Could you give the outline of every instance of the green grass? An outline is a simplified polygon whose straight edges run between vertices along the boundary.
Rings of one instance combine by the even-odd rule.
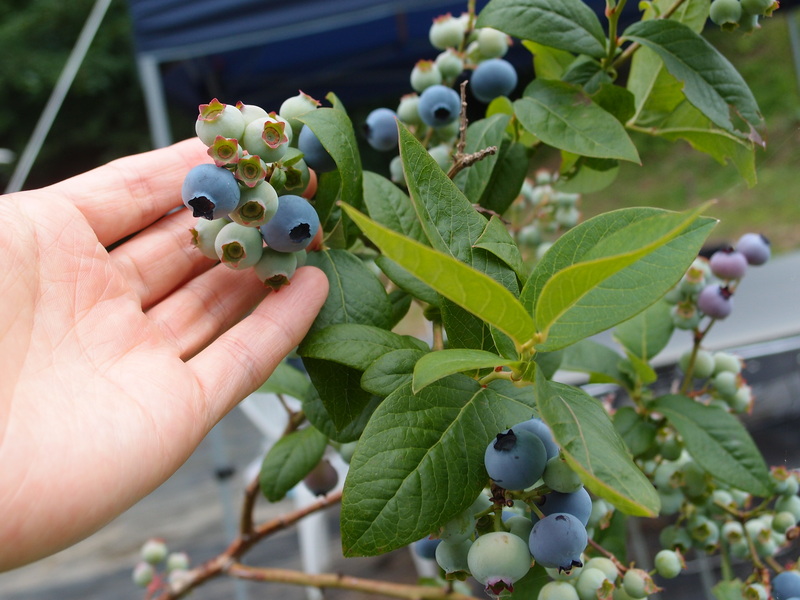
[[[745,231],[758,231],[770,238],[777,253],[800,248],[800,202],[798,198],[797,183],[800,172],[800,99],[785,14],[778,11],[774,17],[764,20],[762,29],[750,35],[709,31],[706,36],[736,67],[751,87],[766,120],[766,130],[761,132],[767,142],[766,149],[757,151],[758,184],[750,190],[732,165],[722,166],[711,158],[694,150],[684,142],[671,143],[643,136],[634,139],[640,149],[643,166],[624,164],[616,181],[603,191],[584,196],[582,206],[585,218],[616,208],[645,205],[682,210],[714,198],[718,202],[709,212],[721,221],[712,234],[711,242],[733,241]]]

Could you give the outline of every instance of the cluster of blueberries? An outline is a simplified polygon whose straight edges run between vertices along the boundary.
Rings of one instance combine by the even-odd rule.
[[[698,257],[675,287],[665,296],[665,300],[673,304],[672,313],[673,321],[676,327],[689,330],[696,329],[705,315],[714,321],[724,319],[730,315],[733,309],[733,296],[738,283],[745,275],[749,266],[759,266],[765,264],[771,256],[770,241],[764,236],[757,233],[745,233],[734,246],[728,246],[714,252],[709,259]]]
[[[305,263],[306,249],[320,232],[319,217],[309,201],[316,191],[316,173],[310,164],[329,171],[333,162],[326,152],[321,159],[321,145],[313,133],[309,136],[296,117],[317,107],[319,103],[301,93],[282,104],[280,113],[270,113],[258,106],[239,103],[235,106],[215,100],[200,106],[195,128],[198,137],[207,145],[214,164],[200,164],[190,170],[184,180],[181,192],[183,203],[199,219],[192,231],[194,245],[205,255],[235,270],[253,268],[260,280],[275,290],[286,284],[297,268]],[[309,149],[302,146],[304,140],[308,142]]]
[[[156,538],[151,538],[144,543],[140,550],[140,560],[135,567],[132,573],[132,580],[138,586],[152,590],[157,588],[166,583],[178,583],[187,577],[190,564],[188,555],[184,552],[169,552],[168,548],[162,539]]]
[[[372,148],[381,151],[396,151],[398,146],[397,127],[396,120],[400,120],[420,137],[429,136],[431,154],[443,169],[447,169],[452,151],[452,145],[458,134],[461,105],[460,95],[453,87],[456,79],[470,69],[469,88],[476,100],[487,103],[498,97],[508,95],[517,87],[518,77],[512,64],[503,58],[507,52],[511,41],[506,34],[489,27],[474,29],[467,13],[457,17],[448,13],[435,19],[429,31],[429,41],[440,52],[434,60],[419,60],[410,73],[410,85],[414,91],[402,97],[396,109],[378,107],[368,115],[364,127],[365,137]],[[403,180],[399,156],[391,164],[392,180],[401,184]]]
[[[513,591],[514,585],[527,574],[534,562],[544,567],[553,579],[542,588],[537,600],[573,599],[586,600],[609,596],[612,590],[624,591],[626,597],[640,599],[657,590],[650,574],[640,569],[627,568],[608,558],[599,556],[583,560],[591,531],[609,522],[613,508],[601,499],[592,500],[579,478],[563,458],[548,426],[539,418],[532,418],[496,435],[485,450],[484,463],[493,484],[491,494],[482,492],[469,509],[444,525],[436,535],[416,542],[415,549],[420,556],[434,559],[449,579],[463,579],[469,574],[484,586],[489,596],[498,597]],[[656,558],[656,571],[666,577],[677,577],[684,563],[679,552],[665,548]],[[521,499],[510,503],[506,491]]]
[[[773,11],[778,8],[779,4],[778,0],[712,0],[709,16],[712,21],[726,31],[738,30],[747,33],[759,28],[759,19],[763,16],[771,16]]]

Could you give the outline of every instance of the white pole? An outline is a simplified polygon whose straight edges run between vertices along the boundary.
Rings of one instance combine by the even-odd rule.
[[[95,4],[64,67],[32,134],[18,162],[7,187],[5,193],[15,192],[21,190],[36,159],[65,98],[92,42],[112,0],[96,0]]]

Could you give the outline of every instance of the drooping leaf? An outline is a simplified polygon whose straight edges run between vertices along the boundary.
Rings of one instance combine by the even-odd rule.
[[[265,497],[272,502],[278,502],[314,468],[322,458],[328,439],[325,435],[313,427],[307,427],[281,438],[267,453],[262,463],[259,478],[260,488]]]
[[[358,369],[327,360],[308,358],[304,358],[304,363],[326,413],[336,431],[344,431],[355,422],[363,418],[366,411],[373,401],[373,395],[361,388],[362,371]]]
[[[514,270],[518,277],[523,281],[527,276],[527,271],[518,247],[511,236],[507,228],[500,218],[496,216],[492,216],[488,222],[484,231],[475,243],[475,247],[485,249],[493,254]]]
[[[568,463],[580,476],[586,488],[596,495],[605,499],[627,514],[643,516],[654,516],[659,513],[660,502],[658,494],[648,479],[634,463],[625,444],[615,429],[606,411],[598,401],[579,388],[549,381],[536,375],[537,402],[540,416],[549,426]]]
[[[381,226],[350,207],[344,208],[364,233],[388,256],[442,295],[509,335],[518,344],[522,346],[533,332],[533,321],[513,294],[489,276],[448,255],[421,244]]]
[[[638,152],[622,124],[612,115],[599,106],[579,87],[559,81],[536,79],[525,89],[524,97],[514,103],[515,113],[521,124],[548,145],[580,155],[601,158],[613,158],[640,163]]]
[[[348,557],[381,554],[408,544],[430,534],[470,505],[488,480],[482,461],[486,446],[495,435],[516,423],[529,418],[533,410],[533,394],[521,395],[517,389],[513,395],[505,394],[506,386],[482,387],[470,378],[455,375],[432,384],[414,395],[409,384],[398,389],[384,400],[368,424],[352,459],[343,494],[341,520],[343,552]]]
[[[508,365],[516,362],[485,351],[465,349],[449,349],[429,353],[419,360],[414,369],[412,390],[415,394],[425,387],[449,375],[482,369]]]
[[[730,485],[758,496],[768,495],[774,486],[763,456],[747,431],[738,419],[721,407],[704,405],[688,397],[677,395],[667,395],[654,401],[653,410],[663,414],[681,436],[687,449],[697,463],[717,479]]]
[[[594,11],[585,3],[580,0],[561,0],[554,2],[547,0],[492,0],[481,10],[476,27],[492,27],[520,39],[533,41],[546,46],[578,54],[585,54],[601,59],[606,53],[606,40],[602,26]]]
[[[761,123],[762,119],[757,102],[747,84],[732,64],[707,41],[689,27],[677,21],[659,19],[634,23],[625,30],[622,37],[642,44],[657,53],[670,73],[683,83],[683,92],[688,100],[714,123],[725,130],[736,131],[731,119],[729,106],[733,107],[752,129]],[[747,136],[753,135],[753,131],[744,131]]]

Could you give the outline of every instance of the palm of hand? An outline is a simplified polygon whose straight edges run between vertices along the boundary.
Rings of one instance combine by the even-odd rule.
[[[318,271],[303,269],[284,292],[272,295],[244,321],[237,324],[267,293],[255,278],[217,266],[188,245],[188,231],[193,221],[185,210],[165,217],[110,252],[103,247],[154,222],[174,202],[184,171],[201,160],[196,145],[183,143],[173,165],[142,189],[132,180],[128,224],[115,223],[113,207],[108,186],[93,190],[75,184],[80,178],[44,190],[3,198],[0,213],[7,226],[0,234],[0,252],[9,259],[0,277],[0,360],[5,374],[0,380],[0,490],[15,489],[13,494],[0,494],[0,510],[19,517],[9,540],[0,535],[0,545],[18,544],[44,535],[53,527],[66,529],[61,546],[77,541],[163,482],[187,457],[217,420],[265,379],[278,361],[300,340],[324,297],[325,287]],[[52,522],[40,512],[50,501],[61,508]],[[135,194],[147,195],[149,204],[133,202]],[[25,490],[35,490],[37,501],[31,504]]]

